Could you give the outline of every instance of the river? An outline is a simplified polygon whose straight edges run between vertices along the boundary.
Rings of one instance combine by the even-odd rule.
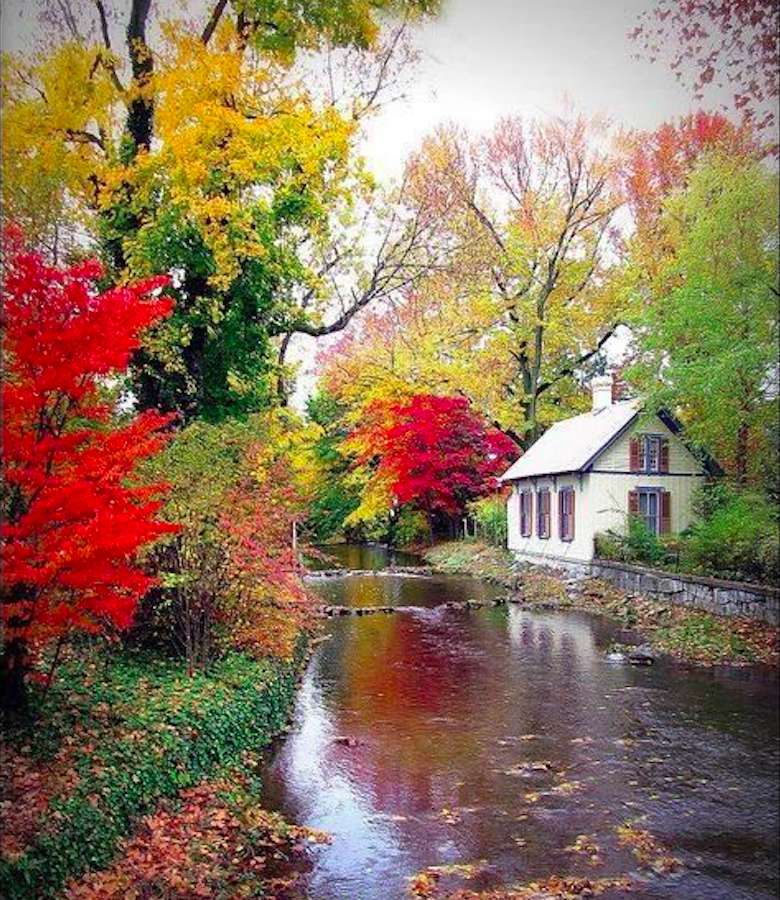
[[[333,843],[314,852],[302,895],[317,900],[395,900],[407,896],[408,878],[426,867],[469,864],[475,867],[445,874],[440,884],[483,890],[563,874],[600,878],[627,873],[636,884],[630,898],[775,898],[778,893],[778,734],[777,681],[742,670],[723,675],[663,664],[642,668],[608,662],[606,650],[616,634],[614,626],[595,616],[573,612],[531,611],[511,605],[474,610],[442,608],[443,601],[490,598],[498,589],[470,578],[382,574],[310,579],[328,604],[402,606],[398,613],[334,619],[327,624],[330,636],[313,654],[300,689],[291,732],[277,750],[264,775],[267,804],[294,821],[330,832]],[[682,865],[660,875],[638,860],[621,827],[647,833]],[[382,548],[342,547],[336,553],[350,568],[382,568],[389,560]]]

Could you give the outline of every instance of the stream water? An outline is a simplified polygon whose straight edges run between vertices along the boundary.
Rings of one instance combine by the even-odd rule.
[[[331,832],[332,844],[316,850],[301,894],[316,900],[396,900],[407,896],[408,878],[429,865],[476,864],[476,874],[466,882],[452,882],[472,890],[495,888],[560,874],[598,878],[627,873],[637,882],[630,898],[775,898],[778,891],[778,732],[777,681],[742,671],[720,674],[662,665],[639,669],[607,661],[605,652],[616,632],[604,619],[573,612],[529,611],[512,606],[465,610],[441,608],[443,601],[489,597],[496,589],[469,578],[379,574],[311,579],[328,604],[403,606],[398,613],[331,620],[329,635],[312,656],[299,693],[293,727],[265,771],[266,802],[296,822]],[[679,871],[660,875],[641,865],[616,829],[627,824],[646,830],[683,864]],[[355,568],[382,567],[388,560],[381,548],[341,548],[341,561]],[[588,852],[570,849],[581,834]]]

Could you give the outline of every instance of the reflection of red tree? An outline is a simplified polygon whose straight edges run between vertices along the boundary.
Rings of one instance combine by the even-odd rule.
[[[477,714],[475,699],[463,685],[485,684],[488,674],[477,670],[486,666],[486,659],[470,651],[457,622],[408,614],[397,614],[349,622],[352,631],[341,662],[342,679],[333,711],[337,716],[333,728],[357,741],[355,746],[332,745],[333,764],[347,769],[363,790],[371,794],[377,807],[389,812],[401,810],[428,810],[453,801],[445,784],[433,785],[437,773],[452,769],[461,773],[477,752],[475,734],[467,725]],[[452,721],[457,727],[447,729],[446,745],[441,740],[442,726]]]

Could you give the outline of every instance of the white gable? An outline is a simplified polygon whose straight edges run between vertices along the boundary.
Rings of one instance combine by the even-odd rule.
[[[598,410],[570,418],[555,424],[500,477],[503,482],[522,478],[579,471],[625,427],[631,422],[640,409],[640,401],[632,400],[615,403]]]

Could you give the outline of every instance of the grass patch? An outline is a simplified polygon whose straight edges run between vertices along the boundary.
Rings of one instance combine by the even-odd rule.
[[[513,570],[513,556],[508,550],[476,541],[468,541],[464,540],[441,543],[425,551],[423,555],[426,561],[438,571],[450,574],[464,574],[489,580],[507,586],[514,586],[516,579]]]
[[[659,628],[654,635],[654,643],[661,649],[678,656],[708,662],[720,662],[733,661],[751,663],[756,662],[758,658],[756,648],[750,646],[745,635],[738,630],[733,622],[704,613],[689,613],[678,622],[670,626]]]

